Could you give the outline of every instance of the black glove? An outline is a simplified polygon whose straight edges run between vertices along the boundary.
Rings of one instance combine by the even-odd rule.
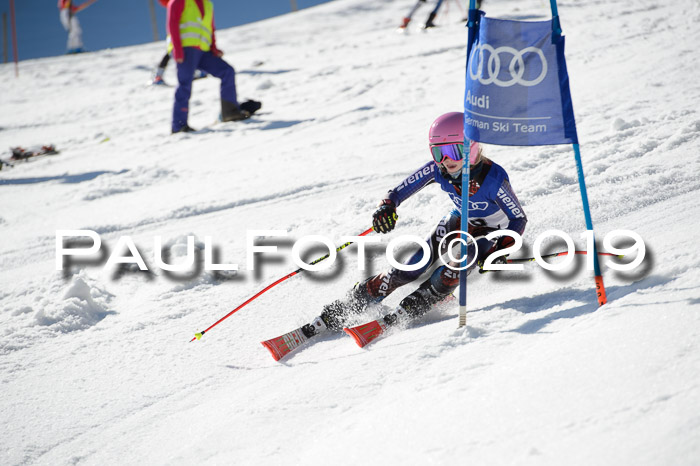
[[[507,255],[503,255],[495,259],[491,262],[492,265],[499,264],[507,264]],[[498,272],[498,270],[484,270],[483,268],[484,262],[483,260],[478,262],[479,272],[481,274],[487,273],[490,272]]]
[[[398,217],[396,211],[396,206],[390,199],[385,199],[381,202],[379,207],[373,215],[373,228],[375,232],[382,233],[387,233],[394,229]]]
[[[470,224],[468,228],[468,233],[478,241],[478,237],[484,237],[490,233],[497,230],[495,228],[486,226],[474,226]]]
[[[513,238],[509,236],[501,236],[497,241],[495,245],[490,249],[486,256],[488,258],[492,254],[498,250],[507,248],[513,245],[515,242]],[[491,262],[491,264],[507,264],[507,259],[508,255],[506,254],[498,257]],[[480,260],[482,261],[478,261],[479,273],[482,274],[487,273],[493,270],[483,270],[484,260]]]

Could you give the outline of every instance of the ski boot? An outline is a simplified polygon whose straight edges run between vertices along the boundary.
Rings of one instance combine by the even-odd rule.
[[[432,28],[437,26],[433,22],[436,16],[436,13],[432,12],[431,12],[425,24],[424,29],[427,29]]]
[[[422,316],[428,312],[433,306],[447,298],[451,293],[444,294],[439,292],[430,284],[430,279],[422,284],[413,292],[404,298],[400,303],[395,312],[384,316],[384,320],[387,325],[392,325],[406,317],[411,318],[417,318]]]
[[[323,307],[323,311],[319,317],[323,320],[329,330],[336,331],[342,330],[347,318],[354,314],[359,314],[365,311],[370,304],[379,302],[382,298],[376,298],[370,295],[367,289],[367,279],[363,283],[358,283],[349,291],[347,296],[343,299],[337,300]]]
[[[158,67],[156,71],[154,72],[153,77],[151,83],[151,85],[158,86],[165,86],[167,85],[165,81],[163,79],[163,75],[165,71],[166,70],[162,67]]]
[[[187,124],[185,124],[185,125],[176,130],[172,130],[172,134],[180,133],[184,133],[195,132],[196,130],[191,127]]]
[[[247,111],[242,109],[236,104],[223,100],[221,102],[221,111],[220,120],[223,122],[236,121],[240,121],[245,120],[251,117],[251,113]]]
[[[163,80],[162,76],[158,75],[155,75],[151,83],[151,85],[158,86],[167,86],[166,82]]]

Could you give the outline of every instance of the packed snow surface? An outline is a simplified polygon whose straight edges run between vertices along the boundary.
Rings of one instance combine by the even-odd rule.
[[[0,147],[54,143],[62,153],[21,163],[0,173],[0,464],[461,464],[696,465],[700,463],[700,285],[698,237],[700,226],[700,79],[700,7],[697,1],[561,1],[558,5],[567,42],[567,60],[596,237],[621,228],[639,233],[648,247],[644,263],[631,272],[616,272],[602,263],[609,304],[597,307],[592,274],[581,256],[563,272],[548,272],[531,263],[521,272],[470,276],[468,328],[457,331],[456,304],[437,309],[421,320],[360,350],[347,335],[329,335],[278,364],[259,343],[305,324],[359,280],[388,266],[380,248],[375,248],[360,271],[355,247],[344,250],[332,270],[289,278],[192,343],[191,338],[271,282],[298,268],[290,259],[292,240],[319,233],[335,240],[364,231],[382,194],[428,160],[427,129],[436,116],[463,106],[466,29],[453,1],[438,19],[439,28],[424,32],[411,25],[405,35],[393,31],[415,0],[338,0],[321,6],[218,33],[218,44],[236,69],[239,95],[264,101],[260,115],[244,123],[218,123],[218,81],[211,77],[194,83],[190,123],[200,133],[169,135],[173,89],[146,86],[163,43],[22,62],[17,80],[12,64],[0,65]],[[506,168],[529,219],[522,256],[530,254],[536,236],[550,229],[564,230],[583,248],[585,223],[571,146],[517,148],[488,146],[486,154]],[[425,235],[451,206],[448,197],[431,185],[400,206],[398,227],[381,242],[404,234]],[[239,274],[164,272],[153,255],[156,235],[170,248],[169,263],[187,263],[187,236],[193,236],[199,262],[209,235],[220,262],[240,264]],[[55,246],[58,229],[92,229],[102,238],[102,259],[56,270]],[[519,19],[549,18],[548,2],[505,0],[484,2],[488,16]],[[280,249],[247,271],[247,230],[287,230],[290,238],[267,238]],[[124,236],[131,237],[149,268],[146,274],[133,265],[103,267],[109,255],[126,255]],[[397,291],[385,303],[393,307],[418,284]],[[422,25],[427,7],[413,18]],[[172,64],[165,81],[176,82]]]

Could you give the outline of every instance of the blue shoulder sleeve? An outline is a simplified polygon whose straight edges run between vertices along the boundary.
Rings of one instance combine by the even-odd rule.
[[[395,188],[388,192],[386,198],[390,199],[397,207],[408,198],[429,184],[435,182],[435,174],[437,170],[435,163],[431,161],[421,167],[408,177],[400,184]]]
[[[497,193],[495,200],[499,208],[505,213],[509,220],[509,223],[507,229],[516,232],[521,235],[524,231],[527,222],[527,218],[521,205],[511,186],[506,175]]]

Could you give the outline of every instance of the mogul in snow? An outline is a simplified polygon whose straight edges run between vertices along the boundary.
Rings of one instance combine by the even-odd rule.
[[[460,230],[461,218],[462,168],[467,156],[470,164],[469,200],[470,204],[469,233],[476,238],[477,249],[471,244],[467,252],[469,263],[477,256],[469,272],[493,252],[511,246],[515,240],[507,235],[490,241],[482,237],[492,231],[507,229],[522,235],[527,222],[526,216],[511,186],[506,171],[499,165],[484,156],[480,143],[472,141],[467,149],[464,144],[464,113],[453,112],[437,117],[429,130],[429,147],[433,160],[420,167],[415,172],[386,194],[373,216],[373,227],[376,232],[387,233],[394,229],[398,218],[397,209],[404,201],[429,184],[437,183],[455,203],[454,207],[436,226],[426,240],[430,253],[429,261],[422,267],[413,271],[405,271],[393,268],[356,284],[346,297],[325,306],[321,314],[311,322],[294,331],[263,343],[277,360],[309,340],[325,332],[342,330],[350,318],[362,313],[371,305],[379,303],[400,287],[416,280],[447,252],[447,240],[440,249],[441,240],[449,234]],[[353,329],[344,329],[362,346],[390,326],[400,321],[422,316],[435,304],[450,296],[459,284],[459,263],[452,261],[438,267],[416,290],[404,298],[396,309],[379,320]],[[407,265],[417,264],[423,260],[424,250],[419,248],[407,261]],[[505,262],[505,256],[500,256],[500,261]]]

